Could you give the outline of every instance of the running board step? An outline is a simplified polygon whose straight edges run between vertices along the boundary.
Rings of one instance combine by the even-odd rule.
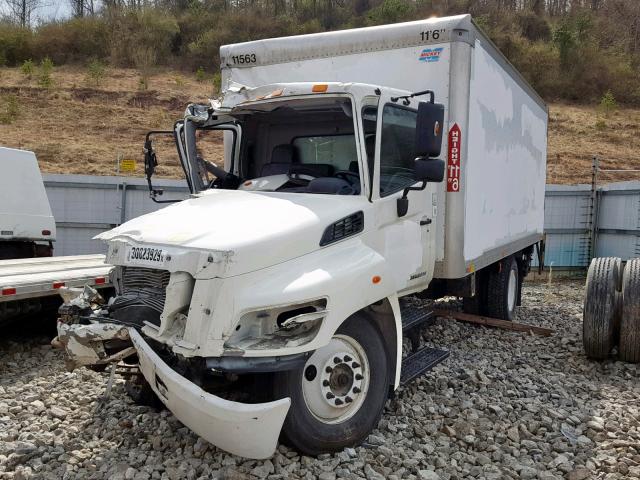
[[[429,325],[433,323],[435,319],[433,311],[429,309],[423,308],[420,306],[412,305],[408,303],[402,302],[400,307],[403,331],[404,333],[416,327]]]
[[[406,385],[417,377],[434,367],[449,357],[449,351],[426,347],[424,347],[402,360],[401,376],[400,381],[401,385]]]

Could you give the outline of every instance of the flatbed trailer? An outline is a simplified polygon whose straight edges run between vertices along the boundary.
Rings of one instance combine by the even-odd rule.
[[[39,258],[0,260],[0,323],[13,319],[21,315],[37,313],[42,307],[42,300],[49,298],[56,301],[61,287],[81,287],[88,285],[98,289],[103,289],[112,287],[109,276],[112,266],[104,263],[105,255],[78,255],[76,256],[48,257]]]

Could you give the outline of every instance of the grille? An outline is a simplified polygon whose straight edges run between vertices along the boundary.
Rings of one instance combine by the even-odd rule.
[[[364,216],[362,210],[353,214],[343,218],[330,225],[325,229],[320,242],[320,246],[324,246],[338,241],[344,238],[360,233],[364,228]]]
[[[136,299],[142,304],[151,308],[161,313],[163,311],[166,295],[166,289],[169,283],[170,275],[168,271],[154,269],[137,267],[122,267],[120,271],[120,289],[119,294],[123,301],[130,301]]]

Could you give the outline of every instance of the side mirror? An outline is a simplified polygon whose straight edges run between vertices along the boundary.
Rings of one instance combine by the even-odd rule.
[[[144,153],[144,170],[147,181],[151,199],[157,203],[171,203],[179,200],[158,200],[156,197],[163,194],[163,190],[154,188],[151,179],[158,164],[156,153],[153,147],[153,142],[150,136],[157,135],[167,135],[174,136],[174,131],[151,131],[146,134],[143,151]]]
[[[431,182],[443,182],[445,171],[445,164],[444,160],[438,159],[434,159],[416,158],[414,168],[415,179],[420,181]]]
[[[144,166],[145,174],[148,180],[150,180],[155,171],[155,169],[158,164],[155,152],[153,148],[153,144],[151,138],[146,138],[144,146]]]
[[[442,143],[443,126],[444,118],[444,105],[430,102],[419,102],[418,107],[416,126],[415,147],[415,152],[418,157],[436,157],[440,155]]]

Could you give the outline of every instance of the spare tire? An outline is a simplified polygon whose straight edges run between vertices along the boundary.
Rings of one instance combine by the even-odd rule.
[[[619,356],[621,360],[636,363],[640,362],[640,257],[627,262],[623,273],[622,286],[622,315],[620,327]]]
[[[621,258],[607,257],[605,258],[596,258],[592,260],[589,268],[586,283],[583,314],[583,344],[587,357],[594,359],[606,359],[615,343],[617,293],[620,286]]]

